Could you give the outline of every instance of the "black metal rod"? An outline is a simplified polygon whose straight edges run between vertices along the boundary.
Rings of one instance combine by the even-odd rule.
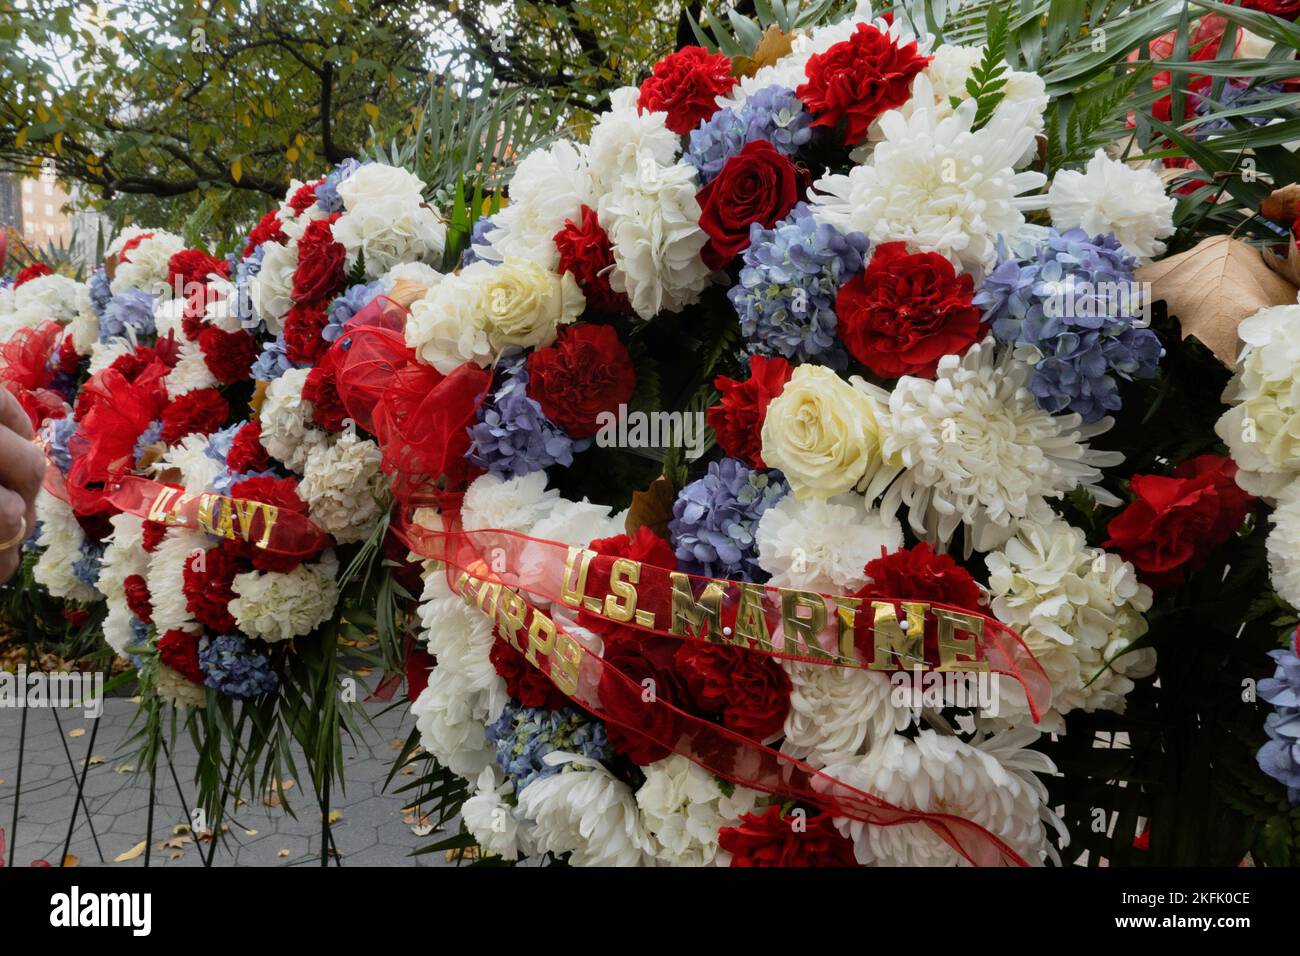
[[[18,754],[18,761],[13,811],[10,832],[10,840],[9,866],[12,870],[15,863],[17,840],[17,829],[20,811],[27,724],[26,687],[19,689],[23,704],[20,722],[20,736]],[[30,631],[26,637],[26,660],[24,671],[30,670],[32,654],[32,641]]]
[[[90,810],[84,799],[84,788],[88,771],[96,740],[101,718],[95,718],[86,754],[78,779],[77,793],[59,865],[63,866],[69,853],[79,809],[84,810],[100,862],[105,862],[94,826]],[[61,723],[55,710],[56,723],[71,768],[76,773],[70,750],[63,736]]]
[[[151,760],[149,798],[147,813],[145,854],[144,859],[144,868],[150,867],[156,800],[156,759]]]
[[[167,759],[169,771],[181,803],[182,811],[187,825],[192,825],[191,809],[188,801],[185,796],[175,768],[174,762],[165,738],[160,736],[160,741],[164,753]]]

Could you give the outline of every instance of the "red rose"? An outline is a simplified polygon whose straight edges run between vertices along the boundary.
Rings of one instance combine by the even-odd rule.
[[[345,422],[349,417],[340,397],[337,386],[337,369],[340,351],[330,348],[317,365],[310,370],[304,382],[302,394],[304,399],[313,404],[313,420],[328,431],[339,432],[343,430]]]
[[[523,654],[505,641],[498,638],[494,642],[489,655],[496,672],[504,679],[510,697],[525,706],[555,710],[568,705],[571,701],[554,683],[550,678],[539,669],[528,663]]]
[[[923,542],[911,548],[901,549],[873,560],[865,566],[864,572],[869,582],[854,595],[865,600],[880,599],[911,600],[942,603],[980,613],[982,597],[979,587],[970,573],[947,554],[936,553],[929,544]]]
[[[781,731],[789,709],[792,686],[789,676],[775,659],[740,648],[692,641],[682,641],[673,661],[687,682],[696,707],[704,712],[718,715],[726,728],[761,742]]]
[[[680,641],[625,628],[606,635],[603,658],[609,667],[603,667],[598,689],[601,708],[610,719],[607,728],[608,741],[616,750],[642,766],[666,757],[672,750],[658,741],[676,741],[681,732],[679,715],[656,701],[666,701],[681,709],[688,708],[691,700],[690,689],[674,665],[674,655],[680,646]],[[613,673],[613,668],[631,680],[631,687]],[[647,735],[629,728],[642,728]]]
[[[1207,453],[1177,465],[1171,476],[1134,475],[1129,482],[1135,500],[1108,523],[1109,538],[1103,546],[1116,551],[1137,568],[1141,580],[1154,587],[1173,587],[1183,584],[1186,574],[1202,567],[1213,550],[1225,543],[1244,521],[1254,499],[1236,484],[1237,465],[1229,458]]]
[[[794,817],[782,817],[782,806],[774,805],[765,809],[762,814],[744,814],[737,826],[719,828],[719,848],[731,854],[730,867],[848,867],[856,865],[852,841],[842,836],[834,825],[834,818],[828,813],[801,819],[801,827],[796,829]]]
[[[907,375],[933,378],[940,357],[963,353],[980,337],[981,311],[972,305],[973,279],[967,274],[958,275],[950,261],[936,253],[908,254],[902,241],[878,245],[865,270],[852,278],[840,290],[836,300],[837,332],[853,355],[876,375],[891,378]]]
[[[527,395],[538,403],[549,419],[561,426],[570,437],[577,439],[591,437],[599,431],[597,419],[602,412],[613,411],[630,400],[635,389],[636,375],[629,353],[611,326],[582,323],[563,329],[554,344],[534,351],[527,359],[528,376]]]
[[[224,545],[207,549],[202,555],[187,555],[184,560],[182,590],[187,602],[187,608],[197,621],[218,633],[238,632],[236,620],[229,612],[228,605],[235,597],[232,586],[234,577],[244,569],[234,550]]]
[[[309,512],[307,506],[297,493],[298,481],[293,478],[280,478],[269,476],[258,476],[244,479],[233,484],[229,493],[232,498],[263,502],[283,512],[305,515]],[[265,571],[287,572],[292,570],[305,560],[305,556],[281,554],[257,547],[253,542],[237,541],[231,545],[238,554],[250,561],[255,568]]]
[[[666,126],[679,135],[687,135],[717,111],[716,97],[729,92],[739,82],[731,75],[732,63],[724,54],[711,54],[704,47],[688,46],[664,58],[653,66],[652,75],[641,84],[638,106],[643,111],[661,111],[668,113]]]
[[[750,225],[757,223],[769,229],[789,212],[807,186],[806,179],[785,156],[765,140],[757,140],[746,144],[740,152],[729,158],[718,175],[697,194],[701,212],[699,227],[711,238],[700,254],[706,265],[715,270],[724,268],[750,244]]]
[[[199,651],[200,635],[183,630],[171,629],[158,638],[157,647],[162,663],[183,676],[192,683],[201,685],[205,682],[199,659]]]
[[[872,123],[884,112],[899,107],[909,99],[912,82],[930,61],[931,57],[919,56],[915,41],[900,47],[886,34],[869,24],[859,23],[852,37],[810,57],[804,70],[808,80],[797,88],[796,93],[815,116],[813,126],[835,126],[845,121],[844,142],[849,145],[856,145],[864,140]]]
[[[709,407],[706,420],[716,434],[718,444],[727,455],[741,460],[751,467],[761,469],[766,467],[761,457],[761,431],[769,403],[781,393],[793,374],[793,369],[785,359],[780,357],[771,358],[755,355],[750,358],[750,377],[742,382],[719,375],[713,384],[720,391],[720,404]]]
[[[227,459],[227,468],[233,474],[268,470],[271,464],[269,456],[260,442],[261,434],[259,421],[252,421],[240,427],[233,437]]]
[[[220,384],[229,385],[251,378],[251,366],[256,358],[257,346],[254,337],[244,330],[227,332],[215,326],[208,325],[200,332],[198,341],[206,366]]]
[[[592,541],[588,547],[599,555],[611,558],[625,558],[673,571],[678,567],[675,553],[671,545],[652,531],[648,526],[641,525],[633,537],[625,534]],[[612,562],[593,560],[588,571],[587,593],[596,594],[610,593],[609,588]],[[643,608],[668,607],[669,597],[667,593],[659,594],[654,593],[649,582],[644,577],[638,585],[639,598],[638,605]],[[577,620],[581,626],[598,633],[604,633],[621,626],[581,609]]]
[[[162,440],[168,444],[174,444],[187,435],[194,434],[206,435],[221,428],[226,422],[230,414],[229,404],[216,389],[207,388],[190,391],[173,399],[162,411]]]
[[[35,262],[20,270],[15,278],[13,287],[16,288],[31,280],[39,277],[53,274],[51,267],[44,263]]]
[[[284,333],[288,358],[294,363],[301,366],[315,365],[332,344],[322,339],[322,332],[328,322],[325,309],[314,304],[300,304],[290,307],[284,322]]]
[[[332,227],[339,214],[335,213],[327,218],[312,221],[306,228],[298,242],[298,262],[293,276],[292,299],[295,303],[309,303],[323,305],[338,292],[344,281],[346,250],[344,246],[333,239]]]
[[[136,574],[128,576],[123,583],[126,603],[135,617],[147,624],[152,623],[152,614],[151,597],[147,583],[143,576]]]
[[[246,257],[252,254],[258,246],[266,242],[272,242],[287,243],[287,236],[284,234],[277,210],[273,210],[265,213],[257,225],[250,233],[242,255]]]
[[[218,259],[199,249],[187,249],[173,255],[168,263],[168,284],[176,291],[178,296],[184,296],[191,284],[206,285],[209,274],[218,274],[224,278],[228,276],[228,263],[223,259]]]
[[[620,314],[630,311],[630,305],[625,293],[615,292],[609,283],[609,275],[614,262],[610,240],[598,220],[597,212],[584,204],[581,214],[581,224],[566,219],[565,226],[552,238],[560,256],[557,272],[571,272],[585,295],[587,307],[598,312]]]

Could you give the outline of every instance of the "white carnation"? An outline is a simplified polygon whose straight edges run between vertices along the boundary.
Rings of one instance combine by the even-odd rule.
[[[36,516],[41,530],[36,543],[41,552],[33,568],[33,576],[37,583],[44,585],[52,595],[88,604],[100,599],[100,593],[77,578],[73,569],[76,562],[82,558],[81,546],[85,540],[85,536],[69,504],[41,489],[36,500]]]
[[[337,576],[338,562],[332,551],[326,551],[314,562],[301,564],[289,572],[255,571],[238,574],[233,580],[232,589],[236,597],[229,602],[228,609],[243,633],[272,643],[306,635],[330,617],[338,600]]]
[[[769,584],[825,593],[845,593],[859,590],[866,582],[864,565],[903,546],[902,527],[895,518],[885,518],[869,507],[861,494],[847,493],[828,500],[787,495],[762,515],[756,533],[759,565],[772,576]]]
[[[157,633],[162,634],[171,629],[189,629],[196,626],[183,589],[185,565],[187,561],[196,560],[205,552],[209,539],[204,534],[177,527],[170,527],[148,559],[146,581],[150,593],[152,617]]]
[[[492,228],[485,234],[487,258],[497,261],[510,257],[528,260],[554,272],[559,263],[559,253],[553,238],[565,225],[566,220],[580,221],[582,206],[595,206],[594,189],[587,168],[584,147],[565,140],[561,140],[546,148],[534,150],[518,164],[509,183],[510,203],[492,217]]]
[[[184,241],[180,236],[161,230],[149,230],[150,235],[125,254],[130,261],[117,261],[110,287],[114,296],[127,289],[137,289],[162,297],[169,297],[173,293],[168,282],[168,264],[173,255],[186,249]]]
[[[186,493],[193,495],[209,490],[213,482],[223,470],[223,464],[208,454],[209,437],[204,435],[192,434],[184,437],[174,444],[167,447],[160,459],[153,464],[152,468],[155,474],[175,481],[174,474],[178,472]]]
[[[203,686],[193,683],[167,665],[159,663],[157,671],[155,689],[158,696],[179,708],[206,708],[206,692]]]
[[[1294,607],[1300,607],[1300,482],[1294,482],[1277,495],[1277,506],[1270,516],[1272,527],[1266,540],[1266,545],[1272,585],[1282,599]]]
[[[510,479],[503,479],[489,472],[477,478],[469,486],[462,502],[462,520],[465,530],[500,529],[530,535],[532,528],[559,502],[559,490],[547,490],[547,476],[542,470]]]
[[[182,339],[179,344],[177,364],[166,374],[165,383],[168,395],[173,400],[191,391],[216,387],[219,383],[207,366],[203,352],[198,342]]]
[[[1174,233],[1172,215],[1176,204],[1174,198],[1167,195],[1161,179],[1151,169],[1137,169],[1107,157],[1099,148],[1082,173],[1072,170],[1061,170],[1056,173],[1048,192],[1048,207],[1053,225],[1060,231],[1081,227],[1091,235],[1111,233],[1134,255],[1148,259],[1162,254],[1166,246],[1159,240]]]

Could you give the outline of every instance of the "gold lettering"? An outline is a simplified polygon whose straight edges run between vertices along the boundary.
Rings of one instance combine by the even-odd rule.
[[[856,650],[855,629],[857,609],[861,606],[861,599],[838,595],[834,599],[836,604],[838,656],[842,663],[860,663]]]
[[[672,586],[671,599],[672,618],[669,632],[676,636],[688,636],[703,637],[714,642],[721,642],[721,603],[724,592],[723,585],[713,580],[705,588],[697,602],[693,594],[690,579],[686,574],[679,572],[668,572]]]
[[[891,670],[906,669],[910,664],[924,669],[924,633],[925,613],[928,607],[926,603],[902,602],[907,618],[907,632],[903,631],[898,622],[896,609],[891,602],[872,601],[874,658],[868,668],[876,670]]]
[[[527,614],[528,608],[523,598],[517,593],[507,589],[502,592],[502,599],[498,605],[500,624],[499,631],[516,650],[521,650],[518,637],[518,631],[522,628]]]
[[[826,601],[821,595],[796,589],[780,588],[782,612],[782,627],[784,635],[784,650],[789,653],[797,653],[799,644],[803,644],[809,657],[828,658],[833,656],[823,648],[819,640],[819,635],[826,623]],[[806,608],[810,614],[804,618],[800,612]]]
[[[572,607],[581,607],[585,591],[588,572],[591,561],[595,556],[595,552],[575,546],[570,546],[568,550],[565,569],[562,580],[561,597],[562,602]],[[576,583],[574,580],[576,562]]]
[[[169,505],[173,497],[179,494],[179,489],[164,487],[159,492],[150,507],[148,513],[148,520],[165,522],[169,512]]]
[[[526,660],[534,666],[538,666],[537,655],[549,656],[553,647],[556,637],[556,628],[554,622],[543,613],[535,611],[531,621],[528,636],[528,648],[526,652]]]
[[[989,670],[989,661],[977,660],[978,642],[982,640],[984,629],[984,619],[977,616],[937,607],[933,609],[938,622],[938,644],[940,663],[937,670],[942,672],[957,671],[983,672]],[[956,633],[959,629],[972,635],[965,638],[957,638]],[[958,654],[967,659],[958,661]]]
[[[631,622],[635,615],[638,596],[635,586],[640,580],[640,563],[626,558],[617,558],[611,565],[609,589],[611,593],[604,599],[604,616],[619,622]],[[617,599],[623,597],[622,603]]]
[[[269,542],[272,530],[278,518],[278,509],[270,505],[263,503],[262,508],[264,526],[262,535],[255,545],[260,548],[266,548]]]
[[[263,503],[250,499],[235,498],[231,500],[237,516],[240,533],[240,537],[245,541],[251,541],[254,520]]]
[[[737,645],[746,646],[752,643],[765,650],[772,650],[773,647],[764,611],[764,591],[761,586],[749,583],[741,583],[733,640]]]
[[[584,648],[570,635],[563,631],[555,632],[553,622],[551,626],[555,639],[555,652],[550,658],[549,676],[561,691],[571,696],[578,690],[579,668]]]

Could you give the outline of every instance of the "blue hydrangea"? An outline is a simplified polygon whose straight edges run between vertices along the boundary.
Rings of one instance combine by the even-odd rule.
[[[589,447],[591,439],[576,442],[546,417],[539,404],[527,396],[528,373],[522,354],[502,359],[498,367],[498,387],[480,407],[477,414],[478,423],[469,428],[471,444],[467,457],[475,464],[504,479],[519,477],[557,464],[572,465],[573,454]]]
[[[760,583],[769,577],[757,563],[756,527],[762,514],[790,490],[780,472],[753,470],[737,459],[728,458],[710,464],[706,475],[682,488],[675,502],[669,528],[680,570],[709,577],[731,578]]]
[[[248,256],[240,260],[232,271],[234,290],[234,309],[243,328],[252,330],[257,328],[261,322],[252,303],[251,288],[251,281],[260,271],[265,249],[260,243]]]
[[[334,342],[342,335],[344,325],[384,290],[380,282],[372,282],[353,285],[332,301],[327,310],[326,315],[327,322],[321,333],[324,340],[328,342]]]
[[[295,364],[290,360],[287,354],[287,345],[282,332],[274,339],[267,342],[251,367],[251,373],[254,380],[270,382],[276,379],[289,370],[295,368]]]
[[[533,781],[563,772],[564,765],[548,765],[543,758],[551,752],[575,753],[600,762],[610,757],[610,751],[604,725],[575,708],[567,707],[557,710],[524,707],[518,703],[509,702],[498,720],[486,727],[486,738],[494,746],[496,762],[506,777],[514,782],[516,794]]]
[[[1265,719],[1265,729],[1270,739],[1257,754],[1258,765],[1267,774],[1288,787],[1288,798],[1292,804],[1300,804],[1300,657],[1292,650],[1276,650],[1268,652],[1277,665],[1274,677],[1259,681],[1258,695],[1277,709]]]
[[[89,587],[94,588],[97,582],[106,545],[87,537],[82,540],[80,547],[80,556],[73,562],[72,569],[74,576],[82,583]]]
[[[246,700],[275,691],[279,683],[279,676],[268,654],[253,649],[250,641],[242,635],[231,634],[205,638],[200,642],[199,657],[205,685],[228,697]]]
[[[750,96],[740,108],[719,110],[692,132],[685,158],[699,170],[702,182],[707,183],[717,176],[729,158],[739,153],[746,144],[764,139],[786,156],[792,156],[812,138],[812,116],[792,90],[775,84]]]
[[[1081,228],[1059,233],[1052,228],[1044,239],[1024,241],[1011,252],[1000,243],[998,264],[974,298],[999,341],[1020,347],[1034,367],[1029,386],[1042,408],[1051,412],[1074,411],[1090,423],[1121,407],[1118,379],[1152,378],[1164,351],[1155,333],[1140,323],[1138,312],[1142,307],[1132,273],[1137,263],[1112,235],[1091,237]]]
[[[250,478],[261,477],[280,477],[274,470],[256,471],[257,470],[239,473],[231,473],[228,469],[224,468],[212,478],[209,484],[210,490],[218,494],[229,495],[232,488],[235,484]]]
[[[88,285],[88,291],[91,304],[98,319],[103,320],[104,310],[113,297],[111,290],[111,282],[104,267],[100,265],[92,272]]]
[[[727,293],[738,315],[749,353],[820,363],[840,370],[847,365],[847,355],[836,337],[835,299],[841,286],[863,269],[869,241],[862,232],[843,234],[829,224],[817,224],[808,205],[801,202],[771,231],[756,223],[751,226],[749,248],[745,251],[737,285]]]
[[[488,246],[486,234],[496,227],[492,217],[485,216],[476,220],[471,230],[470,241],[463,252],[460,265],[464,267],[479,261],[493,261],[485,260],[474,251],[477,246]]]
[[[1194,113],[1199,116],[1205,116],[1222,110],[1256,106],[1267,103],[1285,92],[1283,85],[1279,83],[1268,83],[1253,85],[1248,79],[1230,79],[1224,85],[1217,103],[1207,95],[1191,94],[1195,104]],[[1204,139],[1215,133],[1230,132],[1235,129],[1231,118],[1223,117],[1196,125],[1193,135],[1197,140]],[[1265,112],[1237,117],[1254,126],[1263,126],[1271,122],[1272,117]]]
[[[146,452],[149,447],[161,441],[163,426],[162,420],[153,420],[145,429],[136,441],[133,452],[133,459],[136,467],[139,468]]]
[[[126,336],[128,326],[133,330],[137,339],[155,334],[154,316],[155,296],[138,289],[127,289],[113,296],[106,306],[100,320],[99,339],[100,343],[107,342],[113,338]]]
[[[342,212],[344,207],[343,201],[337,190],[338,185],[352,175],[363,164],[357,160],[350,158],[340,163],[325,177],[323,182],[316,189],[316,206],[327,213]]]
[[[49,458],[64,475],[71,469],[71,454],[68,447],[69,438],[77,431],[78,424],[70,415],[62,418],[47,420],[42,429]]]

